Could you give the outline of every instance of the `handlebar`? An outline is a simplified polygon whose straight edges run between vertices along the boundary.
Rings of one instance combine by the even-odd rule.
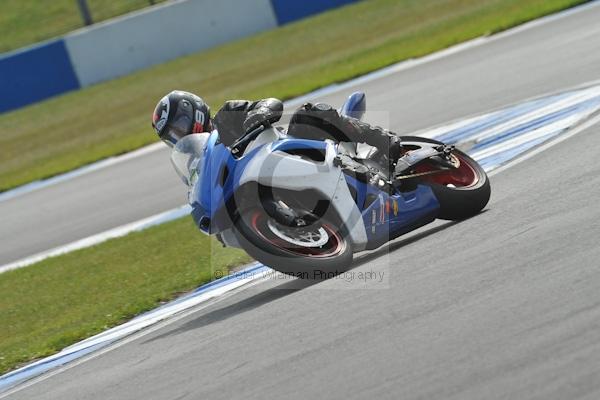
[[[267,128],[266,124],[262,124],[257,127],[243,135],[231,145],[231,153],[237,157],[242,154],[247,147],[249,143],[257,137],[261,133]]]

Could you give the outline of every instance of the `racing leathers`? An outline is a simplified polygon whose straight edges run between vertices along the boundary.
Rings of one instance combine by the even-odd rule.
[[[400,155],[401,151],[400,139],[391,132],[380,127],[370,125],[357,119],[339,114],[337,110],[329,105],[322,103],[313,104],[307,103],[294,112],[290,120],[287,134],[299,138],[318,140],[332,139],[337,142],[345,142],[366,143],[377,148],[380,152],[388,156],[390,164],[396,162]],[[256,101],[240,100],[227,101],[215,116],[214,121],[218,131],[220,139],[224,144],[229,146],[237,140],[242,133],[248,132],[260,125],[266,123],[271,124],[278,121],[281,117],[283,112],[283,104],[280,100],[273,98],[268,98]]]

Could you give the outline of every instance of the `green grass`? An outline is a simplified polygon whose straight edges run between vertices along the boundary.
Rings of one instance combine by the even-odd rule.
[[[371,0],[365,1],[207,51],[178,59],[131,75],[48,100],[44,102],[0,116],[0,190],[5,190],[33,180],[48,177],[109,156],[129,151],[157,140],[150,127],[150,114],[156,102],[167,92],[175,88],[197,92],[215,108],[227,99],[272,96],[286,99],[335,82],[343,81],[401,60],[421,56],[478,36],[502,30],[534,18],[583,2],[583,0]],[[347,39],[355,37],[359,27],[361,40]]]
[[[0,5],[1,9],[0,16],[0,53],[18,48],[67,33],[84,25],[79,10],[76,0],[1,0]],[[130,12],[150,5],[149,0],[87,0],[91,15],[94,22],[98,22],[112,17]],[[154,0],[158,3],[165,0]]]
[[[199,233],[190,218],[185,218],[89,248],[46,260],[32,266],[0,274],[0,373],[5,372],[25,362],[52,354],[73,343],[121,323],[142,312],[153,308],[162,302],[172,299],[179,293],[188,291],[220,274],[226,274],[230,268],[251,261],[243,252],[223,249],[221,245],[212,239]]]

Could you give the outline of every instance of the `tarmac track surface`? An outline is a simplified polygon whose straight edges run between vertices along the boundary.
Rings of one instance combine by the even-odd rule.
[[[600,78],[600,4],[554,21],[513,34],[498,36],[485,44],[333,94],[317,99],[336,105],[341,105],[346,96],[354,90],[364,90],[367,94],[369,109],[377,112],[371,121],[382,124],[399,133],[404,134],[466,116],[487,111],[532,97],[564,89]],[[0,202],[0,265],[8,263],[185,204],[185,190],[173,171],[168,160],[168,149],[163,149],[68,181]]]

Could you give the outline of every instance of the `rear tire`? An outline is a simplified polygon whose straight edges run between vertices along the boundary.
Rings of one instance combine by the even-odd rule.
[[[259,208],[254,208],[246,211],[235,222],[235,230],[238,241],[242,247],[247,253],[258,261],[280,272],[300,278],[312,280],[319,280],[331,278],[349,269],[352,263],[353,251],[351,243],[334,225],[323,219],[318,221],[319,226],[311,227],[317,230],[321,229],[328,234],[328,241],[320,247],[303,247],[285,241],[272,230],[276,223],[266,212]],[[288,228],[292,230],[297,228]]]
[[[491,194],[489,179],[483,170],[479,167],[483,173],[484,180],[476,187],[458,188],[452,188],[447,186],[434,183],[424,183],[431,187],[440,204],[440,210],[438,218],[449,220],[462,220],[476,215],[484,209],[488,202]]]
[[[491,189],[489,179],[486,173],[480,165],[467,154],[455,148],[452,154],[456,156],[461,162],[468,165],[469,173],[473,175],[473,183],[466,186],[450,186],[436,182],[440,180],[437,175],[431,175],[433,179],[429,181],[424,177],[421,183],[430,186],[440,204],[439,219],[454,220],[462,220],[474,216],[484,209],[488,202],[491,194]],[[422,142],[438,144],[444,143],[431,139],[411,136],[405,136],[400,139],[407,142]]]

